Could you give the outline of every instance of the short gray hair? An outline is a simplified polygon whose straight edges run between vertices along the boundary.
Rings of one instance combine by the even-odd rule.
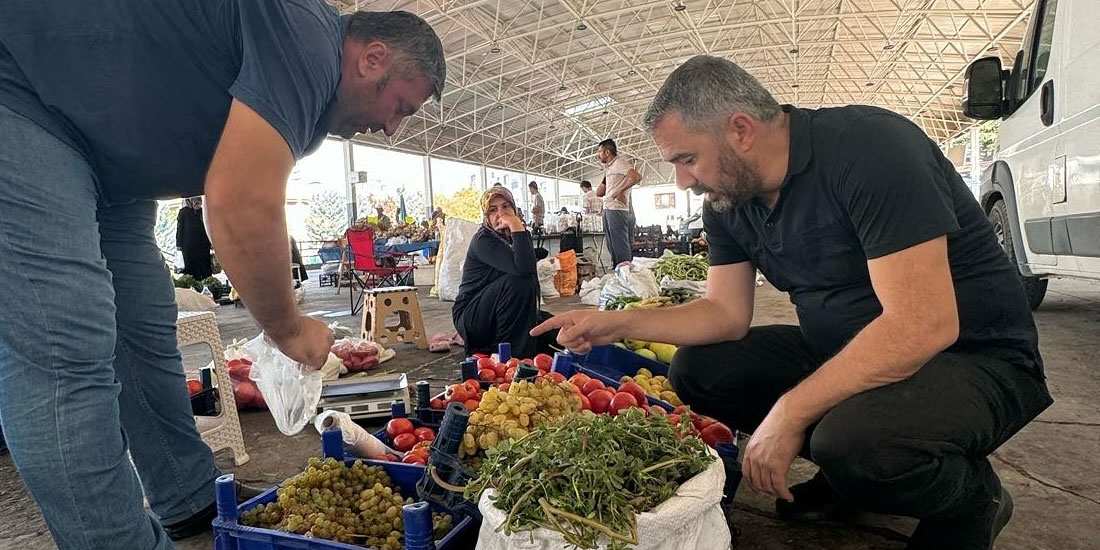
[[[350,38],[364,43],[374,40],[381,41],[401,54],[402,61],[410,64],[428,78],[432,88],[432,95],[437,101],[441,99],[446,79],[446,67],[444,51],[439,37],[428,23],[422,18],[412,13],[405,11],[373,12],[369,11],[357,11],[351,15],[346,34]]]
[[[735,112],[743,112],[761,121],[769,121],[779,114],[780,106],[768,90],[754,77],[735,63],[726,59],[704,55],[696,55],[674,70],[666,80],[647,109],[642,122],[646,130],[652,132],[660,118],[672,111],[679,111],[686,126],[696,129],[711,126]]]

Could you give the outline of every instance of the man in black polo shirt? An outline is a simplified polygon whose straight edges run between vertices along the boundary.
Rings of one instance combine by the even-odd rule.
[[[989,224],[954,168],[920,129],[901,116],[875,107],[857,106],[811,111],[777,104],[768,91],[734,62],[698,55],[671,73],[644,117],[664,159],[674,164],[679,187],[707,195],[703,218],[711,249],[707,296],[686,305],[663,310],[567,313],[535,329],[561,328],[559,342],[577,351],[626,337],[682,344],[669,376],[683,401],[752,435],[743,453],[743,472],[750,488],[777,496],[779,514],[792,519],[824,518],[847,502],[871,511],[920,518],[910,547],[987,549],[1012,514],[1011,500],[985,457],[1052,402],[1045,386],[1035,327],[1016,272],[997,244]],[[800,326],[751,326],[755,268],[795,303]],[[821,467],[814,480],[788,489],[785,474],[799,453]]]

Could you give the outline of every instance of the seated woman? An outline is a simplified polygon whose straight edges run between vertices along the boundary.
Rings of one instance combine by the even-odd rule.
[[[512,194],[504,187],[493,187],[482,195],[483,224],[470,244],[463,268],[462,281],[452,311],[455,327],[464,340],[467,354],[495,352],[498,342],[510,342],[513,356],[523,358],[533,357],[538,350],[538,340],[529,336],[529,330],[538,323],[540,290],[536,269],[536,257],[531,237],[523,221],[517,216],[515,203]]]

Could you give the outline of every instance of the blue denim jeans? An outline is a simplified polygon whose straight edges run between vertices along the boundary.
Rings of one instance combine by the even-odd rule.
[[[40,508],[60,549],[167,549],[173,546],[159,522],[170,524],[184,519],[214,502],[213,481],[218,474],[211,451],[199,438],[191,412],[175,332],[176,307],[171,280],[153,235],[157,204],[148,200],[108,206],[100,203],[96,173],[85,157],[27,119],[0,105],[0,418],[11,456]],[[155,516],[143,509],[143,488]]]

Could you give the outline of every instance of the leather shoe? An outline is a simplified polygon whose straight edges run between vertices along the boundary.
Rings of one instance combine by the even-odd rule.
[[[834,518],[854,509],[853,505],[844,500],[831,486],[820,471],[814,477],[807,481],[793,486],[789,489],[794,498],[793,503],[780,499],[776,499],[776,510],[779,517],[786,520],[795,521],[819,521]]]
[[[217,515],[216,503],[211,503],[210,505],[183,520],[163,526],[172,541],[179,540],[200,534],[211,530],[211,523]],[[267,490],[249,485],[235,480],[237,503],[240,504],[258,495]]]

